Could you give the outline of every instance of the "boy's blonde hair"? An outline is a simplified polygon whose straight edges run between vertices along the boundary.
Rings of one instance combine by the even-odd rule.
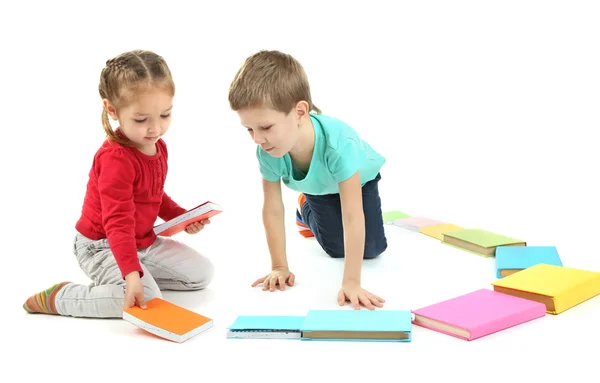
[[[262,50],[247,58],[232,81],[229,91],[229,103],[232,110],[236,111],[251,107],[267,107],[283,113],[288,114],[299,101],[306,101],[309,106],[309,111],[322,112],[312,102],[309,83],[305,72],[301,64],[290,55],[277,51]]]
[[[175,92],[175,85],[169,68],[164,58],[151,51],[143,50],[133,50],[119,55],[106,61],[106,65],[101,72],[99,84],[99,94],[102,99],[107,99],[117,110],[133,101],[138,93],[152,87],[158,87],[168,92],[173,96]],[[131,146],[129,142],[118,136],[111,127],[107,111],[104,107],[101,116],[103,127],[108,138],[126,146]]]

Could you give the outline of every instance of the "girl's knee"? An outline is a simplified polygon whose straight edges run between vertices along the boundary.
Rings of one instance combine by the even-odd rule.
[[[196,251],[196,256],[192,258],[192,259],[186,271],[188,282],[190,287],[195,290],[199,290],[205,288],[212,282],[214,275],[215,268],[213,263],[208,258],[197,252]]]

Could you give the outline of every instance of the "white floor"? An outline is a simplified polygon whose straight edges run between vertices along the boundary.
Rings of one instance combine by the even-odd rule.
[[[290,340],[225,340],[226,329],[238,315],[301,315],[314,308],[338,308],[335,303],[342,267],[342,261],[330,259],[320,251],[315,241],[302,238],[293,231],[288,234],[290,266],[297,276],[297,285],[283,292],[266,292],[249,286],[253,280],[268,270],[268,256],[264,248],[258,217],[248,217],[245,225],[237,220],[240,214],[232,212],[214,220],[211,230],[217,238],[212,238],[208,228],[202,237],[184,240],[202,247],[213,256],[218,272],[214,283],[203,292],[165,292],[165,298],[214,319],[214,328],[182,344],[175,344],[147,334],[122,320],[88,320],[27,314],[18,307],[29,293],[45,288],[49,283],[67,278],[83,282],[82,273],[77,273],[66,242],[64,251],[45,251],[46,257],[55,257],[61,266],[45,271],[39,270],[52,262],[47,258],[20,268],[26,277],[19,287],[10,289],[7,315],[11,324],[6,329],[18,362],[10,366],[23,368],[32,363],[40,369],[53,369],[59,360],[71,367],[55,375],[72,382],[82,376],[93,381],[101,380],[97,370],[100,366],[112,375],[132,377],[198,379],[207,374],[213,378],[230,376],[251,381],[262,381],[273,375],[292,381],[329,377],[351,377],[420,375],[433,377],[460,376],[471,382],[492,374],[515,376],[514,369],[519,375],[537,379],[579,378],[594,371],[595,354],[579,347],[593,347],[600,339],[597,325],[600,318],[600,296],[557,316],[550,315],[532,322],[470,342],[457,339],[414,326],[412,343],[305,342]],[[494,259],[487,259],[446,246],[421,234],[394,227],[387,227],[390,248],[380,259],[364,262],[363,286],[383,296],[387,302],[384,309],[413,309],[480,288],[491,288],[490,284],[494,279]],[[600,270],[599,264],[592,251],[579,251],[576,236],[559,235],[561,253],[565,265]],[[556,243],[550,235],[540,235],[535,243],[551,244]]]
[[[468,227],[477,227],[524,239],[531,245],[556,245],[565,266],[600,271],[600,254],[597,249],[600,186],[597,178],[600,153],[595,136],[600,122],[600,76],[598,7],[593,3],[503,2],[492,5],[478,1],[401,3],[395,10],[371,1],[368,9],[345,2],[298,6],[249,2],[240,9],[225,1],[195,11],[186,5],[98,3],[88,10],[57,2],[7,9],[11,19],[1,25],[2,40],[2,162],[3,314],[3,348],[9,351],[1,372],[26,376],[57,377],[67,382],[124,380],[219,381],[228,376],[247,382],[269,382],[384,379],[388,381],[459,377],[464,381],[563,381],[598,376],[596,347],[600,340],[600,296],[557,316],[550,316],[469,343],[414,326],[412,343],[377,343],[226,340],[226,329],[239,314],[303,314],[313,308],[335,308],[343,262],[326,257],[314,240],[301,238],[294,229],[295,194],[285,190],[288,256],[297,285],[284,292],[264,292],[249,285],[270,269],[260,215],[262,192],[252,143],[227,104],[227,88],[243,58],[259,49],[280,49],[296,55],[309,73],[315,103],[326,113],[344,119],[387,158],[380,187],[385,210],[397,209]],[[104,62],[113,55],[134,48],[153,49],[167,57],[178,86],[172,127],[165,138],[171,151],[167,193],[188,208],[209,199],[222,204],[226,210],[202,234],[178,237],[207,254],[216,263],[217,277],[207,290],[191,293],[164,292],[167,299],[215,319],[215,328],[181,345],[153,337],[120,320],[88,320],[27,314],[20,308],[28,296],[63,280],[87,283],[72,254],[73,227],[79,215],[92,156],[102,139],[97,81]],[[379,259],[364,263],[363,285],[387,300],[384,309],[410,310],[490,285],[495,280],[494,261],[445,246],[421,234],[386,226],[389,248]]]

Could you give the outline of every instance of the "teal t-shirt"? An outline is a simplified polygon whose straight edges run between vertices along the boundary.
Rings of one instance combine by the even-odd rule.
[[[314,150],[307,175],[300,171],[293,163],[288,152],[280,158],[273,157],[267,153],[258,144],[256,154],[263,179],[274,182],[280,180],[289,188],[299,192],[316,195],[332,194],[339,193],[339,183],[348,179],[358,171],[363,185],[376,177],[385,162],[385,158],[360,138],[356,131],[344,122],[329,116],[313,114],[311,112],[310,116],[314,129]]]

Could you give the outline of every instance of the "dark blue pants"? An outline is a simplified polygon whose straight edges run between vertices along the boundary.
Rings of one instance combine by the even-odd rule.
[[[328,255],[334,258],[343,258],[345,254],[344,247],[344,236],[340,198],[339,194],[317,195],[305,194],[306,201],[301,208],[301,219],[311,230],[317,241]],[[378,189],[378,183],[381,178],[380,173],[374,179],[368,182],[362,187],[363,205],[365,220],[365,240],[364,259],[372,259],[381,254],[387,247],[387,242],[384,231],[384,226],[382,217],[381,202]]]

